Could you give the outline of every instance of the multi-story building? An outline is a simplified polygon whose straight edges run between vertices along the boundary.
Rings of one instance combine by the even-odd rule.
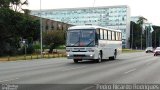
[[[128,48],[129,48],[129,39],[128,41],[130,34],[130,8],[127,6],[124,5],[120,6],[113,6],[95,7],[77,8],[72,8],[60,9],[42,10],[41,12],[41,16],[45,18],[49,18],[50,19],[67,23],[74,25],[82,25],[89,24],[101,26],[109,28],[118,29],[122,31],[123,47]],[[40,12],[39,10],[35,10],[31,12],[31,15],[40,16]]]

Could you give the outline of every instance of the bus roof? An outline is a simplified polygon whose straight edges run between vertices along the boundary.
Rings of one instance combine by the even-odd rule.
[[[82,26],[73,26],[69,28],[68,29],[68,30],[79,29],[105,29],[113,31],[121,32],[121,30],[112,29],[99,26],[86,25]]]

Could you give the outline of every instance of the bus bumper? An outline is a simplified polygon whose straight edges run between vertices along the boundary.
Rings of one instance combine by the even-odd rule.
[[[94,54],[67,54],[67,58],[70,59],[95,59]]]

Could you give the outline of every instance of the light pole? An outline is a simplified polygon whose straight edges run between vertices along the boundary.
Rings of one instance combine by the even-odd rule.
[[[24,46],[25,50],[24,49],[25,58],[26,60],[26,52],[27,54],[26,49],[26,41],[24,39],[22,42]]]
[[[42,37],[42,20],[41,13],[42,15],[41,10],[41,0],[40,1],[40,42],[41,46],[40,44],[41,48],[41,59],[43,57],[42,52],[43,48]]]
[[[141,25],[141,31],[142,29],[141,34],[141,49],[142,51],[142,46],[143,42],[142,37],[143,32],[142,27]]]
[[[148,46],[148,34],[147,36],[148,32],[147,33],[148,29],[146,26],[145,30],[146,29],[145,33],[146,31],[146,49]]]
[[[156,47],[156,29],[155,32],[155,46],[153,47]]]
[[[133,49],[133,23],[131,24],[132,26],[132,38],[131,45],[131,49]]]
[[[160,36],[159,38],[159,47],[160,45]]]
[[[94,8],[95,6],[95,0],[94,0],[93,5]]]
[[[119,15],[118,18],[118,29],[119,31],[120,20]]]

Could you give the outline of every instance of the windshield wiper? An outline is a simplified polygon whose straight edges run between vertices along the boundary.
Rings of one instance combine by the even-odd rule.
[[[92,40],[85,46],[89,46],[94,40]]]
[[[81,41],[79,39],[77,42],[72,45],[73,46],[74,46]]]

